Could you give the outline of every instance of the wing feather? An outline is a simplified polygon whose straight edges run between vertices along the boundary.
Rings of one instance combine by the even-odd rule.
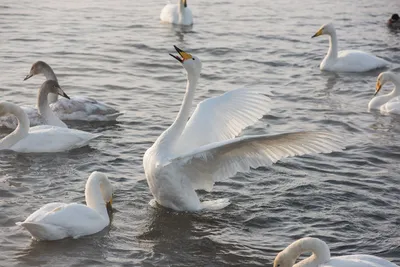
[[[190,178],[195,189],[211,190],[215,182],[232,176],[239,172],[248,172],[252,168],[270,165],[285,157],[317,153],[329,153],[335,151],[339,151],[344,149],[342,138],[332,133],[320,131],[314,132],[302,132],[288,133],[271,136],[265,135],[249,136],[245,136],[202,146],[189,153],[174,159],[166,164],[176,164],[180,166],[182,171]]]
[[[193,150],[198,147],[213,143],[231,139],[235,137],[245,128],[251,125],[261,118],[265,114],[270,110],[269,106],[270,98],[266,96],[259,90],[254,90],[242,88],[227,92],[219,96],[207,99],[199,103],[187,124],[179,139],[176,154],[183,154]]]

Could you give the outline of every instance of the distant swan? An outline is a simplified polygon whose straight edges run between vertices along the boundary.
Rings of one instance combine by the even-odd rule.
[[[370,255],[359,254],[333,257],[330,256],[330,250],[327,244],[323,241],[317,238],[306,237],[295,241],[277,255],[274,261],[273,267],[398,267],[397,265],[382,258]],[[296,261],[300,256],[300,254],[311,252],[312,256],[300,261],[296,265]]]
[[[178,0],[178,4],[176,4],[168,3],[162,10],[160,16],[161,21],[173,24],[184,25],[191,25],[193,24],[193,20],[192,13],[188,6],[187,5],[187,0]]]
[[[187,72],[187,82],[186,91],[182,105],[176,119],[170,127],[160,135],[153,145],[146,152],[143,159],[144,170],[149,187],[155,199],[150,204],[157,204],[179,211],[195,211],[203,209],[221,209],[229,204],[228,200],[206,201],[201,203],[195,190],[201,189],[209,191],[213,188],[214,182],[233,176],[238,172],[248,172],[252,168],[269,165],[285,157],[315,153],[328,153],[342,149],[340,137],[328,132],[302,132],[288,133],[271,136],[263,135],[243,136],[235,138],[243,129],[254,123],[259,119],[269,110],[268,106],[270,99],[261,92],[256,90],[239,89],[230,91],[220,96],[207,99],[199,103],[190,118],[190,112],[195,91],[200,75],[202,65],[200,59],[175,47],[180,56],[171,55],[180,62]]]
[[[112,195],[112,185],[104,173],[94,171],[89,177],[86,183],[85,194],[86,205],[75,203],[67,204],[58,202],[46,204],[38,210],[33,213],[23,222],[15,223],[27,229],[35,240],[59,240],[67,237],[78,238],[82,236],[94,234],[102,230],[110,224],[110,220],[108,211],[111,211]]]
[[[51,108],[61,120],[70,120],[93,121],[113,121],[122,114],[113,108],[92,98],[84,97],[73,97],[69,99],[58,99],[57,94],[49,94],[49,102]],[[38,61],[32,65],[30,72],[25,78],[24,81],[35,75],[39,74],[43,74],[47,80],[51,80],[58,81],[56,76],[51,67],[46,63],[42,61]]]
[[[29,127],[29,119],[25,112],[18,106],[14,104],[6,102],[0,102],[0,116],[11,114],[17,118],[18,122],[17,128],[11,133],[2,139],[0,141],[0,150],[12,150],[18,152],[30,153],[37,152],[60,152],[69,150],[87,145],[91,140],[101,135],[99,134],[94,134],[78,130],[55,126],[43,125],[33,127]],[[44,86],[57,86],[57,82],[53,81],[46,81]]]
[[[336,72],[363,72],[371,70],[388,66],[390,63],[387,61],[365,52],[356,50],[347,50],[338,52],[338,44],[335,27],[331,22],[322,26],[312,37],[313,38],[322,35],[329,35],[329,49],[327,54],[323,60],[320,65],[321,70]]]
[[[379,109],[383,113],[393,113],[400,114],[400,91],[399,93],[400,87],[400,76],[392,72],[384,72],[379,74],[376,84],[376,90],[374,95],[375,97],[369,102],[368,107],[369,110],[374,109]],[[381,96],[376,96],[384,84],[389,82],[391,82],[394,84],[394,88],[391,93]]]

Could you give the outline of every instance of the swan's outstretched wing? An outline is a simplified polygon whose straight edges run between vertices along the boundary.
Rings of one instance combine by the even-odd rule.
[[[181,170],[190,178],[195,189],[211,190],[213,186],[214,182],[232,176],[238,172],[247,172],[252,168],[269,165],[285,157],[316,153],[327,153],[335,151],[339,151],[343,149],[342,138],[328,132],[318,131],[314,132],[299,132],[282,134],[271,136],[264,135],[252,136],[245,136],[200,147],[189,153],[173,159],[169,164],[175,164],[181,167]]]
[[[199,103],[187,124],[180,138],[177,147],[177,153],[179,154],[191,151],[198,147],[208,144],[234,138],[245,128],[254,123],[270,110],[269,106],[270,98],[264,95],[258,90],[254,90],[242,88],[227,92],[220,96],[207,99]]]

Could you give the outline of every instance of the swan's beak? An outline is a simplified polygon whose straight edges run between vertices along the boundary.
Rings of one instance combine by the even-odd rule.
[[[180,62],[182,63],[186,60],[188,59],[192,59],[193,58],[190,54],[185,52],[176,46],[174,46],[174,47],[179,54],[182,58],[178,57],[180,56],[176,56],[172,54],[169,54]]]
[[[22,80],[24,81],[32,77],[33,75],[34,74],[30,74],[26,75],[26,77]]]
[[[382,86],[381,82],[379,81],[381,80],[377,80],[376,85],[376,90],[374,94],[374,96],[376,96],[380,90]]]
[[[70,97],[59,87],[57,87],[58,93],[59,95],[64,97],[68,99],[70,99]]]
[[[322,28],[316,32],[311,38],[317,37],[323,34],[323,29]]]
[[[187,0],[182,0],[183,4],[186,9],[187,6]]]
[[[107,201],[106,207],[108,211],[108,212],[112,212],[112,198],[108,203]]]

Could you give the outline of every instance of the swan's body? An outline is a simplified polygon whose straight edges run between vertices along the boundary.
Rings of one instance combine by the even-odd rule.
[[[323,60],[320,65],[321,70],[336,72],[365,72],[371,70],[385,67],[391,64],[387,61],[365,52],[356,50],[352,50],[338,51],[338,42],[335,29],[332,23],[328,23],[330,24],[323,25],[320,29],[312,38],[325,34],[329,36],[329,49],[327,54]]]
[[[4,114],[12,114],[18,119],[18,127],[11,133],[2,139],[0,141],[0,150],[11,150],[24,153],[46,152],[60,152],[69,150],[87,145],[92,140],[100,135],[72,129],[61,127],[45,125],[29,127],[29,120],[27,116],[21,108],[14,104],[3,102],[0,105],[0,117]],[[46,81],[50,83],[54,81]]]
[[[211,209],[221,208],[227,205],[229,201],[200,202],[195,190],[201,189],[210,191],[216,181],[232,176],[238,172],[247,172],[252,168],[271,164],[284,157],[310,153],[329,152],[342,149],[337,143],[339,138],[329,133],[323,132],[303,132],[268,136],[264,135],[235,137],[245,128],[260,119],[268,110],[269,99],[259,91],[242,89],[233,90],[218,97],[211,98],[201,102],[188,121],[195,89],[201,70],[201,63],[199,59],[176,48],[182,58],[175,56],[182,63],[188,74],[188,81],[184,100],[176,120],[156,141],[146,152],[143,160],[144,168],[149,187],[157,203],[175,210],[183,210],[196,211],[204,208]]]
[[[107,205],[111,208],[112,192],[112,187],[105,174],[98,172],[93,172],[88,179],[85,190],[86,205],[74,203],[69,204],[63,203],[50,203],[45,205],[33,213],[23,222],[18,222],[17,225],[21,225],[29,231],[33,238],[40,240],[56,240],[71,237],[75,238],[96,233],[102,230],[110,224],[110,219],[108,214]]]
[[[383,72],[378,76],[376,84],[376,88],[375,97],[369,102],[368,107],[369,110],[374,109],[380,109],[381,112],[386,114],[393,113],[400,114],[400,92],[398,91],[400,87],[400,76],[395,74],[392,72]],[[382,87],[386,82],[392,82],[395,86],[391,93],[381,96],[376,96]]]
[[[396,29],[400,29],[400,18],[398,14],[393,14],[389,20],[388,20],[387,24],[389,28]]]
[[[173,24],[184,25],[192,25],[193,23],[193,18],[192,13],[188,6],[187,5],[187,1],[185,0],[178,0],[178,4],[176,4],[168,3],[162,10],[160,16],[161,21]]]
[[[58,99],[57,94],[49,94],[48,98],[52,111],[62,120],[70,120],[93,121],[113,121],[122,114],[113,108],[92,98],[84,97],[73,97],[69,99]],[[47,80],[51,80],[58,81],[54,72],[48,64],[42,61],[38,61],[32,65],[30,72],[25,79],[26,80],[35,75],[39,74],[43,74]]]
[[[278,254],[275,259],[273,267],[398,267],[396,264],[379,257],[361,254],[344,256],[332,257],[330,255],[330,250],[327,244],[323,241],[317,238],[305,237],[307,238],[302,238],[294,242]],[[312,252],[311,256],[297,263],[296,262],[300,255],[307,252]]]

